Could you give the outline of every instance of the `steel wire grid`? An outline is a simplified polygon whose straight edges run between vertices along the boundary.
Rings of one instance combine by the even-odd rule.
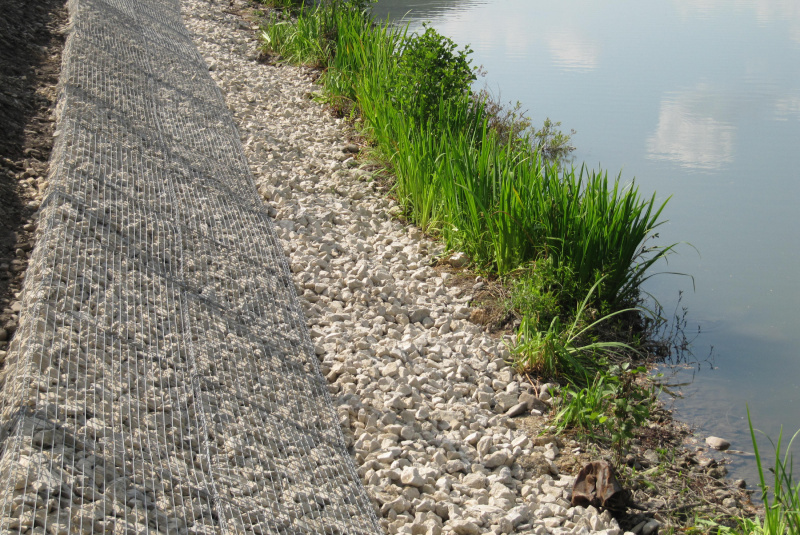
[[[178,0],[70,0],[71,32],[64,51],[57,138],[51,162],[51,182],[40,212],[37,241],[25,282],[20,325],[0,375],[0,529],[4,533],[226,534],[295,533],[363,534],[380,532],[376,517],[348,455],[306,328],[283,253],[252,181],[231,116],[181,20]]]

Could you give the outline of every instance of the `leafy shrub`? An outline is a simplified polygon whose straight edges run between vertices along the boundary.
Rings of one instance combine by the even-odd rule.
[[[571,130],[570,134],[566,134],[559,130],[562,122],[553,122],[548,118],[546,118],[541,129],[535,131],[534,136],[536,140],[536,145],[542,152],[545,157],[549,159],[556,160],[564,159],[568,154],[576,149],[571,143],[571,136],[575,134],[575,130]]]
[[[487,119],[487,126],[497,134],[498,142],[502,144],[525,142],[534,130],[531,119],[527,116],[520,102],[505,105],[487,89],[483,89],[471,95],[472,105],[481,109],[482,113]]]
[[[426,124],[430,118],[437,114],[442,103],[456,100],[469,94],[471,83],[477,78],[468,55],[472,52],[467,46],[458,51],[456,43],[426,25],[423,34],[413,34],[405,38],[394,76],[389,87],[390,97],[398,108],[410,116],[418,126]]]

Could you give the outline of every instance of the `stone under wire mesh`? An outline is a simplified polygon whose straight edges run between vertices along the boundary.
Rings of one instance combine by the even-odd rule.
[[[179,0],[70,0],[71,30],[64,53],[56,144],[51,162],[50,186],[40,211],[37,243],[25,282],[20,326],[1,374],[0,417],[0,527],[2,533],[228,534],[249,533],[379,534],[377,519],[348,455],[296,298],[283,252],[251,178],[230,113],[181,21]]]

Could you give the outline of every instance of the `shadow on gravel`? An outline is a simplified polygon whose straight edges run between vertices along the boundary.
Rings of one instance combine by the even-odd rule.
[[[18,308],[14,294],[19,291],[30,251],[33,246],[33,216],[38,205],[39,192],[47,175],[48,161],[52,147],[54,126],[53,118],[67,18],[67,9],[64,0],[0,0],[0,350],[16,328]]]

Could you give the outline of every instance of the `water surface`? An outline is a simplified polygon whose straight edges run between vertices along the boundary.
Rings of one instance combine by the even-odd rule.
[[[670,221],[659,229],[659,243],[688,242],[660,270],[690,274],[694,278],[663,275],[651,279],[646,287],[668,311],[688,307],[688,332],[703,329],[692,345],[700,364],[678,373],[678,380],[694,380],[676,405],[681,417],[698,425],[700,436],[712,434],[730,439],[736,449],[751,451],[745,411],[748,403],[757,427],[776,437],[781,424],[792,433],[800,427],[800,326],[796,308],[800,301],[800,215],[796,208],[800,195],[800,3],[795,0],[683,0],[642,2],[631,0],[564,0],[559,2],[530,0],[381,0],[373,10],[378,18],[405,16],[414,29],[425,21],[460,44],[470,44],[475,62],[489,71],[483,82],[505,101],[521,101],[538,124],[546,117],[562,122],[564,130],[575,129],[576,161],[604,169],[628,182],[635,177],[642,193],[671,199],[663,216]],[[733,475],[756,483],[753,457],[731,455]]]

